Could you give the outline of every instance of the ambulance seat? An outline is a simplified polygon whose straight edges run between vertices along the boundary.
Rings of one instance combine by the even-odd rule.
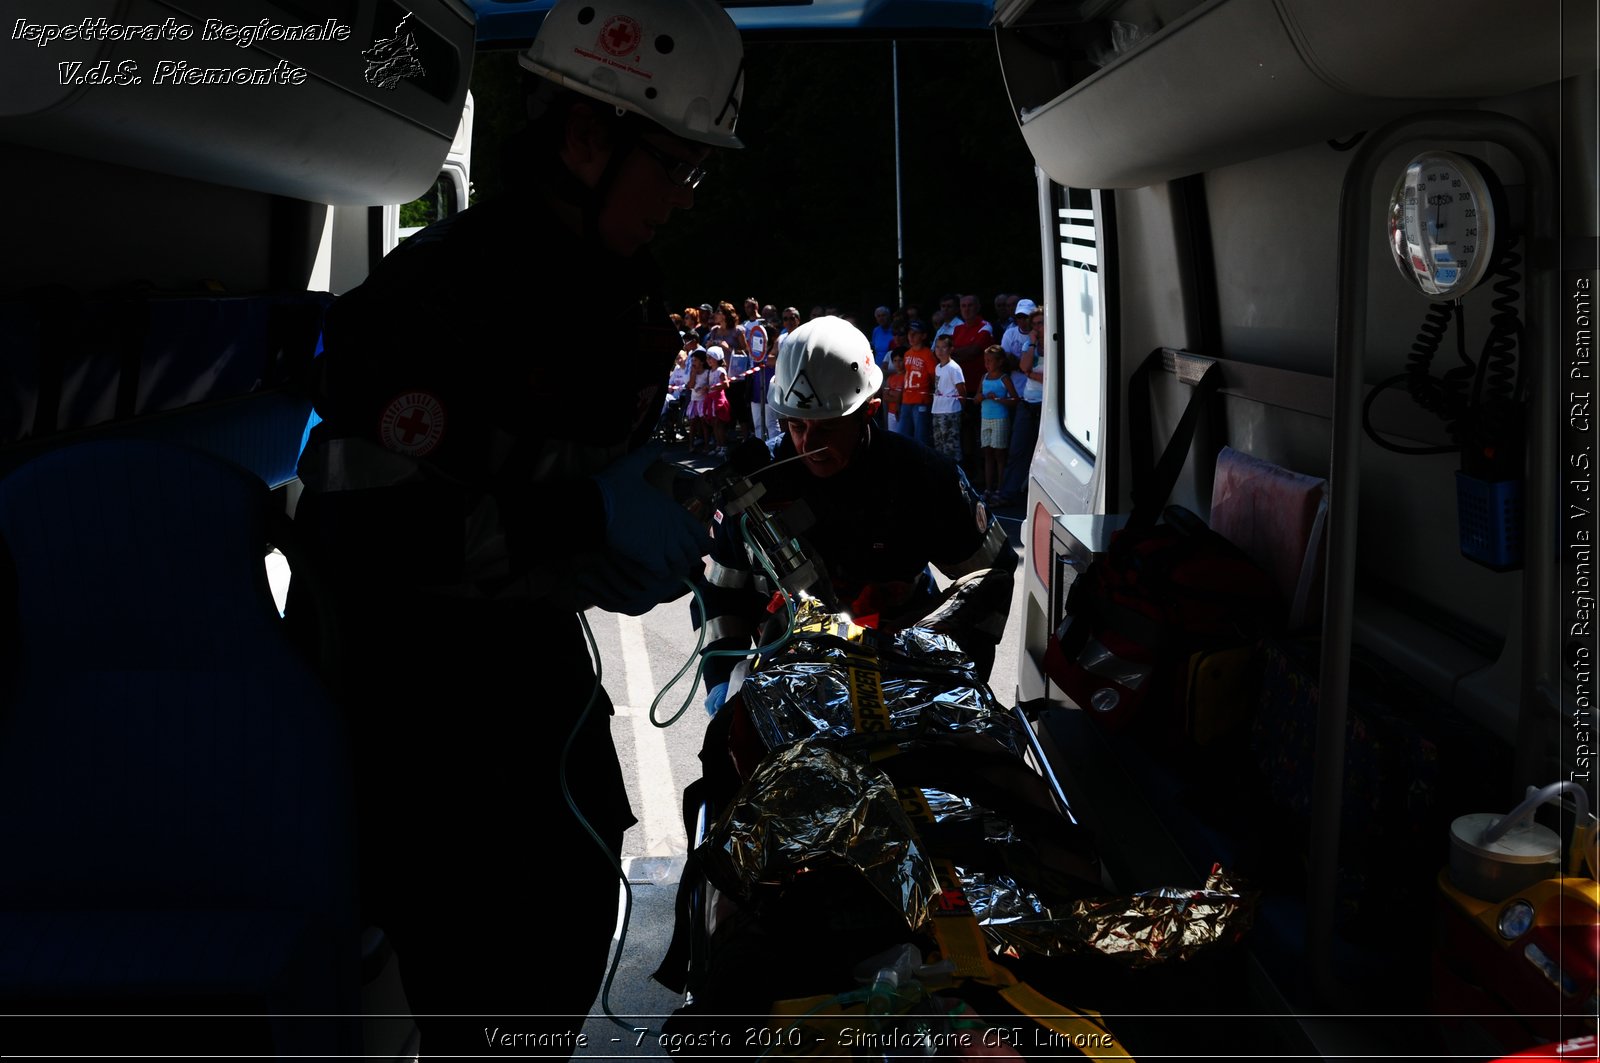
[[[359,1011],[361,930],[356,910],[354,821],[343,727],[335,705],[288,642],[270,595],[263,562],[273,498],[260,478],[198,449],[134,438],[110,438],[53,449],[0,479],[0,933],[0,1011],[21,1014],[230,1014],[254,1016],[235,1025],[263,1043],[207,1043],[210,1051],[316,1055],[359,1054],[355,1023],[294,1017]],[[173,1036],[202,1028],[191,1021],[127,1025],[148,1049],[165,1054]]]
[[[1217,456],[1209,514],[1210,526],[1247,554],[1267,574],[1289,608],[1288,629],[1294,631],[1320,626],[1322,611],[1320,577],[1322,571],[1328,501],[1326,480],[1293,471],[1282,466],[1224,445]]]

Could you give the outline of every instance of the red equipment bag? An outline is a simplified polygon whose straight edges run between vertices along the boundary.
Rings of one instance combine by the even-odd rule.
[[[1068,593],[1064,619],[1050,640],[1043,664],[1049,679],[1105,726],[1123,727],[1148,703],[1161,707],[1151,721],[1182,729],[1182,696],[1191,655],[1245,643],[1281,628],[1285,609],[1269,576],[1246,555],[1189,510],[1166,504],[1189,453],[1203,401],[1216,394],[1222,378],[1215,362],[1203,372],[1172,436],[1158,460],[1152,458],[1149,377],[1163,362],[1163,350],[1153,352],[1130,379],[1129,423],[1134,452],[1133,509],[1124,528],[1114,536],[1110,548],[1077,577]]]
[[[1147,704],[1160,722],[1181,727],[1182,693],[1192,655],[1247,643],[1282,624],[1283,606],[1271,579],[1243,553],[1187,509],[1173,505],[1166,510],[1164,522],[1146,530],[1129,527],[1116,535],[1109,550],[1072,583],[1066,603],[1067,616],[1051,641],[1044,663],[1052,681],[1106,726],[1123,727]]]

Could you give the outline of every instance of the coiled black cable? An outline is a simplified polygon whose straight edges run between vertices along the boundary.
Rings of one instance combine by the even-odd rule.
[[[1485,401],[1492,405],[1521,401],[1523,381],[1516,367],[1517,353],[1521,349],[1523,326],[1517,307],[1521,257],[1517,250],[1517,241],[1514,237],[1505,247],[1495,272],[1496,280],[1493,286],[1495,297],[1491,304],[1493,312],[1481,362],[1487,373]]]
[[[1437,385],[1429,373],[1432,360],[1442,342],[1457,304],[1450,302],[1432,303],[1412,345],[1405,376],[1408,382],[1408,389],[1415,401],[1426,410],[1443,415],[1436,389]]]
[[[1506,243],[1495,265],[1490,331],[1476,363],[1467,355],[1461,301],[1432,304],[1412,345],[1405,371],[1378,384],[1363,402],[1362,425],[1370,439],[1382,447],[1396,453],[1421,455],[1462,452],[1466,471],[1497,478],[1514,473],[1519,463],[1525,378],[1516,364],[1522,344],[1523,325],[1517,307],[1521,259],[1515,234]],[[1402,382],[1417,405],[1442,419],[1454,445],[1417,447],[1396,444],[1379,436],[1371,423],[1370,412],[1379,393]],[[1429,370],[1452,320],[1456,328],[1458,364],[1436,378]]]
[[[1459,445],[1415,447],[1394,443],[1381,437],[1371,423],[1371,410],[1378,394],[1404,381],[1413,401],[1445,422],[1454,435],[1459,421],[1466,411],[1465,393],[1466,379],[1476,368],[1466,355],[1460,302],[1432,303],[1413,343],[1405,371],[1381,382],[1368,393],[1362,408],[1362,427],[1372,441],[1391,452],[1412,455],[1429,455],[1455,452]],[[1447,371],[1441,380],[1430,373],[1432,360],[1441,345],[1453,317],[1455,322],[1458,341],[1458,356],[1466,364]]]
[[[1479,362],[1470,403],[1472,419],[1468,437],[1464,442],[1464,467],[1474,474],[1497,479],[1514,474],[1520,465],[1523,377],[1517,366],[1517,355],[1521,348],[1523,325],[1517,308],[1520,256],[1516,249],[1517,238],[1511,237],[1496,264],[1490,327]]]

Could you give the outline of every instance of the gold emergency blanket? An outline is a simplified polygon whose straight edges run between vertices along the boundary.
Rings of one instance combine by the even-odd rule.
[[[1052,957],[1092,949],[1136,968],[1160,962],[1188,959],[1210,946],[1236,941],[1250,928],[1257,895],[1237,889],[1220,867],[1214,867],[1202,889],[1163,888],[1124,898],[1078,900],[1053,913],[1039,897],[1002,875],[958,871],[966,897],[987,936],[1007,954],[1031,953]]]
[[[916,930],[926,921],[930,900],[940,892],[936,874],[897,800],[893,783],[882,772],[815,743],[797,743],[764,759],[699,850],[708,879],[737,898],[747,901],[758,883],[782,879],[822,860],[852,866]]]

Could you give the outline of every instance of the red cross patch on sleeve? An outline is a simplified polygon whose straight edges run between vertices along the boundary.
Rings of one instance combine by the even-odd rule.
[[[446,414],[442,403],[431,393],[416,391],[402,394],[393,399],[384,409],[380,417],[379,440],[384,447],[394,452],[421,458],[436,449],[442,439],[446,424]]]

